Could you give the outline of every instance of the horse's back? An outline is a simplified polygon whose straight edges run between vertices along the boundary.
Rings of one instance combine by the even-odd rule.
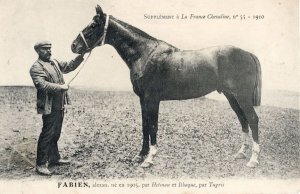
[[[255,78],[256,68],[255,63],[250,53],[236,47],[230,46],[218,46],[195,50],[180,50],[173,47],[168,48],[166,44],[162,49],[158,48],[159,52],[155,53],[148,65],[149,66],[147,75],[144,80],[144,86],[158,93],[163,100],[182,99],[189,99],[203,96],[215,90],[221,91],[228,91],[232,93],[235,93],[241,90],[254,88],[256,77]]]

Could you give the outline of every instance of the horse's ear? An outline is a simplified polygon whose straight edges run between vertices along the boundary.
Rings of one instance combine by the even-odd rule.
[[[96,13],[100,15],[104,14],[103,13],[102,9],[98,4],[96,7]]]

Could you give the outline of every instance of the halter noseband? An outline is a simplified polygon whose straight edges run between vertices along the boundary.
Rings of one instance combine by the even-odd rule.
[[[104,30],[103,34],[93,46],[94,47],[90,48],[81,30],[80,35],[84,42],[88,50],[91,49],[95,48],[95,47],[100,45],[100,46],[104,45],[105,40],[107,32],[108,25],[109,21],[109,16],[110,15],[106,14],[106,19],[105,23]],[[101,44],[98,43],[102,42],[101,43]]]

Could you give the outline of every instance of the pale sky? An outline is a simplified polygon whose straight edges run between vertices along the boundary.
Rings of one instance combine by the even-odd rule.
[[[264,89],[282,89],[299,91],[299,67],[298,0],[254,0],[250,1],[234,0],[146,0],[56,0],[0,0],[0,23],[1,27],[0,38],[0,85],[33,85],[29,74],[29,70],[37,56],[32,46],[39,40],[48,40],[52,42],[52,50],[53,58],[64,60],[69,60],[76,56],[70,50],[71,43],[77,35],[91,20],[95,13],[94,7],[99,4],[105,12],[144,31],[154,37],[165,41],[181,49],[194,50],[217,45],[233,45],[254,53],[259,59],[261,63]],[[82,71],[71,85],[89,87],[123,89],[131,90],[129,70],[112,46],[107,45],[94,49],[94,50]],[[264,15],[264,19],[260,20],[193,20],[189,19],[183,20],[152,20],[144,19],[144,14],[153,15],[168,15],[185,14],[206,15],[210,14],[239,15],[251,16],[255,15]],[[65,77],[66,81],[75,73]]]

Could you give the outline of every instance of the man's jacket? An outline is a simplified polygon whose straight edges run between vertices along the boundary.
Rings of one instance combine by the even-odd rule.
[[[44,114],[46,115],[51,113],[53,107],[55,107],[55,104],[53,104],[53,99],[57,98],[57,96],[61,95],[63,96],[61,106],[62,104],[62,109],[66,102],[64,97],[67,97],[67,93],[62,91],[60,85],[64,84],[64,81],[62,73],[68,73],[76,69],[80,64],[83,60],[83,56],[79,56],[69,62],[60,62],[56,60],[51,60],[51,62],[45,62],[39,59],[33,64],[30,70],[30,74],[34,84],[37,90],[37,112],[40,114]]]

